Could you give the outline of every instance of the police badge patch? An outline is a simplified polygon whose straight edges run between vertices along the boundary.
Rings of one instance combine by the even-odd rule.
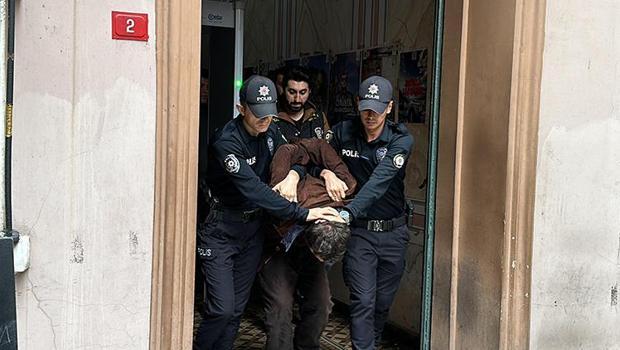
[[[225,169],[230,173],[236,173],[239,171],[240,167],[240,163],[239,161],[234,154],[230,154],[225,157],[224,162]]]
[[[323,131],[321,127],[316,127],[314,130],[315,133],[318,139],[322,139],[323,137]]]
[[[329,143],[333,137],[333,132],[330,130],[325,133],[325,138],[326,142],[328,142]]]
[[[405,159],[403,154],[397,154],[393,159],[393,165],[398,169],[402,168],[403,164],[404,166]]]
[[[381,147],[376,150],[376,158],[377,162],[380,162],[385,156],[387,152],[387,148],[385,147]]]
[[[272,138],[270,137],[267,138],[267,143],[268,149],[270,153],[270,155],[273,155],[274,151],[274,142]]]

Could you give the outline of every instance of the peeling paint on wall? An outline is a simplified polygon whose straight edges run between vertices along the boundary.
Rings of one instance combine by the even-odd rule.
[[[82,243],[79,237],[76,237],[71,243],[71,250],[73,254],[73,255],[70,260],[71,263],[76,263],[80,264],[83,263],[84,259],[84,248]]]
[[[136,232],[130,230],[129,235],[129,253],[132,257],[138,253],[138,249],[139,243],[138,238]]]

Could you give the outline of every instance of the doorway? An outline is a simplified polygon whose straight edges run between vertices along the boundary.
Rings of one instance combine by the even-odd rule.
[[[512,344],[527,344],[528,238],[528,217],[530,210],[527,203],[533,192],[532,181],[527,181],[535,171],[536,150],[526,146],[536,134],[538,81],[542,48],[540,35],[544,29],[544,1],[531,4],[518,0],[499,4],[490,0],[470,4],[467,0],[463,3],[449,2],[446,11],[442,101],[442,112],[439,157],[437,236],[435,260],[432,347],[439,349],[465,347],[469,344],[485,348],[511,348]],[[157,174],[155,242],[160,242],[154,256],[151,348],[190,348],[193,291],[194,227],[196,171],[189,170],[197,165],[197,102],[194,108],[191,101],[198,101],[198,73],[197,50],[199,19],[191,16],[200,8],[196,1],[159,1],[158,8],[158,74],[158,176]],[[495,176],[505,179],[487,187],[475,186],[477,175],[490,171],[487,167],[480,168],[481,161],[508,170]],[[479,221],[481,211],[460,209],[477,204],[505,208],[482,213],[485,220]],[[480,146],[488,143],[498,148],[482,160],[471,156],[481,152]],[[493,135],[488,132],[488,120],[498,120],[498,115],[507,118],[495,126]],[[477,123],[469,123],[465,131],[463,119],[478,116]],[[478,323],[473,317],[483,315],[489,328]],[[513,256],[523,257],[514,269],[510,269]],[[502,293],[485,293],[486,288],[500,289]],[[470,286],[483,287],[472,294]],[[502,139],[510,142],[496,144],[491,141]],[[484,107],[491,100],[493,109]],[[515,234],[496,235],[497,231]],[[487,255],[490,249],[500,252]]]
[[[310,99],[327,117],[332,127],[344,119],[357,117],[357,109],[343,96],[356,96],[360,82],[371,75],[379,74],[389,79],[394,87],[396,107],[390,118],[407,126],[415,141],[415,146],[410,157],[406,180],[406,199],[413,204],[414,211],[409,231],[406,269],[390,313],[388,329],[402,338],[402,343],[417,344],[421,333],[422,289],[424,262],[425,218],[427,210],[428,168],[431,115],[431,90],[433,75],[433,48],[436,4],[434,0],[357,2],[257,1],[248,0],[244,7],[244,27],[243,80],[253,74],[265,75],[277,82],[279,74],[293,67],[301,67],[311,76],[313,88]],[[234,28],[227,27],[226,13],[218,12],[224,19],[213,20],[216,10],[222,11],[220,3],[212,9],[213,3],[205,0],[203,8],[201,82],[208,78],[208,103],[205,107],[201,97],[201,122],[199,174],[203,174],[205,141],[212,132],[233,117],[231,96],[234,86]],[[333,298],[336,303],[333,318],[342,320],[343,325],[333,324],[327,327],[341,329],[345,333],[334,335],[346,344],[348,291],[343,280],[341,263],[330,269],[330,284]],[[202,220],[205,206],[203,191],[199,190],[198,221]],[[200,298],[200,277],[195,284]]]

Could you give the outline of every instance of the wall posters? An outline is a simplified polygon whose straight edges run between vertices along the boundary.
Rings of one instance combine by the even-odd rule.
[[[323,54],[321,55],[307,56],[300,59],[300,65],[306,68],[313,83],[311,97],[311,101],[322,111],[327,111],[328,107],[328,87],[330,68],[329,60],[327,55]]]
[[[345,119],[357,117],[356,98],[360,82],[360,63],[356,52],[350,52],[336,55],[331,67],[329,91],[329,106],[327,115],[330,125],[334,125]]]
[[[402,53],[400,59],[400,71],[398,83],[399,117],[399,121],[409,123],[425,123],[426,119],[427,81],[427,50],[423,49],[410,52]]]

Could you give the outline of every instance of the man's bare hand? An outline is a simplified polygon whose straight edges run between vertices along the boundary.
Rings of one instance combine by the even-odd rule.
[[[299,175],[295,170],[290,170],[286,178],[282,181],[274,186],[273,190],[280,194],[284,198],[292,202],[297,202],[297,185],[299,181]]]
[[[332,221],[337,221],[342,220],[339,215],[338,211],[333,208],[329,207],[323,208],[317,208],[309,209],[309,213],[305,221],[325,220]]]
[[[346,196],[346,191],[349,189],[345,182],[341,180],[331,171],[327,169],[321,171],[320,177],[324,180],[326,189],[329,196],[333,201],[342,201]]]

